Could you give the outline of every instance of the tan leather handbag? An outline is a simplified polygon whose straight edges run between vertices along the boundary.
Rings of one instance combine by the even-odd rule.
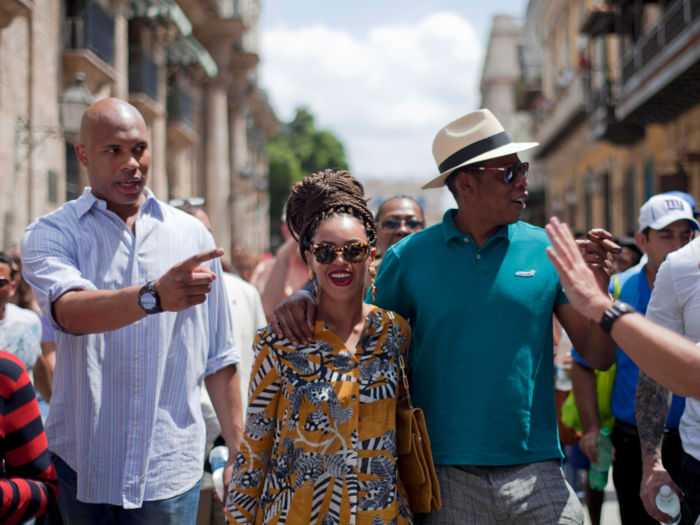
[[[427,513],[441,508],[441,497],[423,412],[420,408],[413,408],[403,354],[399,352],[399,365],[408,403],[408,410],[397,410],[397,437],[398,467],[399,475],[408,493],[409,503],[412,512]],[[393,312],[389,312],[389,317],[394,320]]]

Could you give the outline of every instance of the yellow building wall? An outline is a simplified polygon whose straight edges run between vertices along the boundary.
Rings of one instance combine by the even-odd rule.
[[[599,176],[609,173],[610,195],[611,229],[614,236],[626,235],[630,226],[627,222],[627,203],[625,191],[626,176],[630,168],[634,169],[635,177],[634,217],[638,216],[638,209],[646,199],[645,169],[650,161],[654,165],[654,185],[652,194],[660,193],[662,177],[677,172],[679,160],[688,178],[688,192],[700,203],[700,162],[687,160],[683,153],[700,153],[700,104],[668,124],[647,125],[645,138],[633,146],[617,146],[605,141],[590,141],[589,128],[585,122],[559,147],[542,162],[548,180],[547,191],[548,209],[551,215],[556,214],[565,220],[571,221],[566,193],[572,190],[576,193],[575,217],[571,227],[577,231],[584,231],[586,227],[586,190],[584,180],[589,170]],[[605,203],[603,196],[599,194],[592,197],[593,227],[604,227]]]

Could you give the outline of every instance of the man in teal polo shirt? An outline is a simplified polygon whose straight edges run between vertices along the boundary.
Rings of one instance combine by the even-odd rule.
[[[448,185],[460,207],[445,214],[442,223],[411,235],[393,246],[385,255],[377,279],[375,304],[409,318],[413,331],[410,383],[415,405],[424,410],[442,495],[442,510],[415,517],[420,524],[485,524],[494,523],[583,524],[583,509],[561,473],[553,381],[553,342],[552,313],[556,314],[577,349],[594,367],[606,369],[615,361],[616,344],[569,306],[554,269],[544,253],[549,242],[544,230],[518,221],[527,195],[527,164],[521,164],[515,153],[535,145],[512,143],[498,121],[488,110],[479,110],[448,125],[437,136],[432,150],[442,174],[423,189]],[[308,325],[315,313],[309,294],[300,294],[277,307],[270,326],[293,341],[308,338]],[[603,289],[607,289],[611,260],[601,248],[585,241],[586,256]]]

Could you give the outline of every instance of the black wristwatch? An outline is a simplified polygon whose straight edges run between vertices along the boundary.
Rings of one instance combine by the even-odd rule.
[[[142,287],[139,293],[139,297],[138,302],[142,309],[149,315],[159,313],[164,311],[160,305],[160,299],[155,289],[154,282],[153,280]]]
[[[628,304],[618,300],[616,300],[610,308],[605,311],[599,325],[603,332],[609,335],[615,321],[623,315],[630,313],[635,313],[636,311],[634,307]]]

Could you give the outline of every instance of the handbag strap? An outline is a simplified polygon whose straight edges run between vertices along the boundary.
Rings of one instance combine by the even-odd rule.
[[[399,367],[401,372],[402,380],[406,393],[409,409],[414,409],[411,398],[409,384],[406,371],[405,365],[404,354],[399,346],[399,357],[398,355]],[[395,338],[398,333],[397,324],[393,312],[387,311],[388,316],[392,321],[392,327],[394,332]]]

